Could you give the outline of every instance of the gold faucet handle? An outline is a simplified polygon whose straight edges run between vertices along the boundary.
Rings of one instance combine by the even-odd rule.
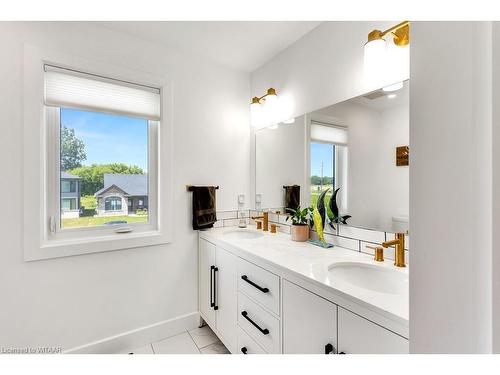
[[[262,221],[260,220],[254,220],[256,224],[256,229],[262,229]]]
[[[277,232],[277,228],[280,227],[280,226],[274,223],[271,223],[270,226],[271,227],[270,231],[271,233],[275,233]]]
[[[381,246],[374,246],[366,245],[366,248],[373,249],[374,251],[374,260],[378,262],[383,262],[384,260],[384,256],[383,247]]]

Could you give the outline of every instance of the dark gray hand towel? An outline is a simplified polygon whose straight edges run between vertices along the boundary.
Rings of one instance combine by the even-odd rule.
[[[300,186],[298,185],[294,185],[292,186],[284,186],[285,192],[285,209],[288,208],[296,210],[300,205]]]
[[[217,221],[216,214],[216,188],[209,186],[198,187],[192,186],[193,202],[193,230],[212,228],[214,223]]]

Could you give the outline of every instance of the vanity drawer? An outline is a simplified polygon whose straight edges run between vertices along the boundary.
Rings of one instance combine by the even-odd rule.
[[[264,269],[244,260],[239,257],[238,268],[238,290],[243,292],[277,315],[280,315],[279,300],[279,296],[280,290],[279,285],[280,281],[278,276]]]
[[[266,354],[266,352],[240,327],[238,326],[237,331],[238,329],[237,348],[237,354]]]
[[[274,354],[281,353],[280,348],[280,327],[279,320],[270,313],[265,310],[242,293],[238,293],[238,323],[248,334],[251,337],[267,351]]]

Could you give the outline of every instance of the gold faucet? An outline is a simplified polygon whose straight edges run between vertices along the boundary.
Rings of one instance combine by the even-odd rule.
[[[382,243],[383,248],[387,248],[390,246],[395,245],[395,261],[394,265],[397,267],[406,267],[405,262],[405,237],[404,233],[396,233],[395,235],[395,239],[390,241],[386,241]]]
[[[263,211],[263,216],[252,217],[253,220],[259,219],[263,219],[263,231],[268,231],[269,229],[269,212],[265,211],[264,213]]]

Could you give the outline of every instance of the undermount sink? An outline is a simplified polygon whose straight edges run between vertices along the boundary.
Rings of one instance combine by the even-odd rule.
[[[225,232],[223,236],[228,239],[254,239],[259,238],[263,236],[263,234],[258,232],[246,230],[234,230],[226,232]]]
[[[370,264],[354,262],[340,262],[332,264],[329,268],[330,279],[334,282],[345,282],[358,287],[382,293],[391,294],[408,294],[408,275],[393,269],[386,268],[379,266]]]

